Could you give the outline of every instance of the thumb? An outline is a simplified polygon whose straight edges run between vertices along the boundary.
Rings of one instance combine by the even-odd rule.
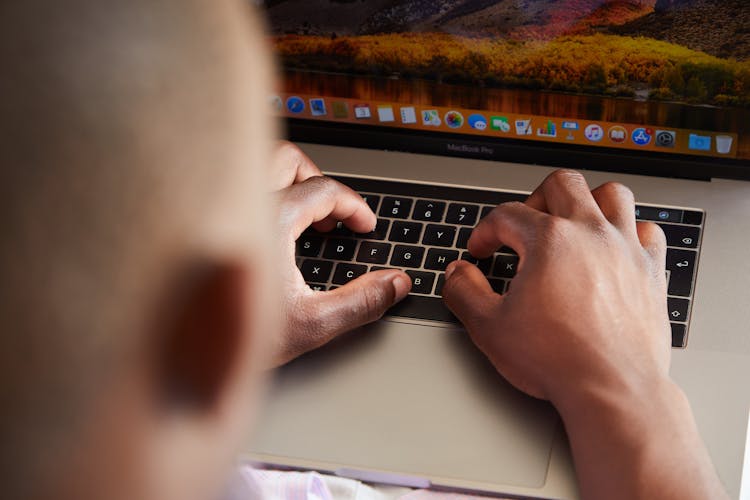
[[[444,301],[448,307],[464,325],[472,335],[484,325],[486,320],[493,315],[503,300],[502,296],[494,292],[486,278],[477,266],[465,261],[454,261],[446,268],[446,281],[442,292]]]
[[[402,271],[396,270],[383,270],[367,273],[341,287],[331,291],[314,295],[315,308],[318,313],[319,328],[322,344],[343,333],[381,318],[388,309],[407,296],[411,288],[411,281],[408,275]]]

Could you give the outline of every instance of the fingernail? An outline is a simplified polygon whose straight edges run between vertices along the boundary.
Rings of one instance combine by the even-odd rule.
[[[395,301],[397,302],[401,300],[407,296],[411,288],[411,283],[410,279],[403,274],[400,273],[395,275],[392,281],[393,286],[395,291]]]
[[[447,267],[445,271],[445,275],[447,281],[451,276],[454,272],[457,265],[457,261],[452,261]]]

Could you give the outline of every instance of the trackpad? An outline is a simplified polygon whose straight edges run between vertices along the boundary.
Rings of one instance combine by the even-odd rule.
[[[284,456],[296,463],[306,462],[326,471],[340,468],[381,471],[425,479],[436,485],[476,484],[478,489],[501,491],[501,484],[537,488],[544,485],[558,416],[550,405],[523,395],[508,385],[460,330],[382,321],[375,325],[353,333],[320,350],[300,358],[277,373],[251,447],[254,453],[274,456],[274,462],[284,465]]]

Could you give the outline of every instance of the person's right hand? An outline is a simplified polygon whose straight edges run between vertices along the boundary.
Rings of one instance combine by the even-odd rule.
[[[582,175],[571,171],[556,171],[523,203],[501,204],[477,225],[467,246],[476,258],[488,258],[503,244],[515,249],[521,258],[510,290],[503,295],[495,294],[480,270],[469,262],[455,262],[448,266],[443,294],[448,306],[464,324],[473,340],[508,381],[529,394],[549,400],[558,409],[568,435],[583,499],[621,500],[637,498],[682,499],[728,498],[699,435],[688,401],[677,385],[669,377],[670,329],[667,317],[665,265],[666,244],[663,232],[653,223],[635,223],[633,194],[626,187],[609,182],[591,192]]]
[[[582,392],[627,388],[636,389],[667,376],[670,354],[670,335],[666,299],[665,259],[666,247],[664,234],[654,223],[635,223],[633,192],[621,185],[610,182],[592,191],[578,172],[560,170],[550,175],[525,203],[507,203],[499,206],[478,224],[469,241],[469,251],[477,258],[488,258],[503,244],[515,249],[520,259],[511,289],[503,295],[495,293],[477,267],[463,261],[449,266],[443,294],[448,306],[464,324],[473,340],[508,381],[529,394],[557,404]]]

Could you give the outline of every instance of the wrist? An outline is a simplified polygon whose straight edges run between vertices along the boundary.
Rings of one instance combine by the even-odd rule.
[[[593,426],[602,425],[609,428],[617,422],[627,422],[629,427],[633,428],[641,425],[651,427],[652,419],[659,415],[664,419],[673,414],[680,414],[690,407],[683,392],[666,373],[640,379],[620,379],[603,383],[596,381],[589,384],[582,384],[573,391],[565,391],[561,397],[551,399],[552,404],[557,408],[567,428],[583,425],[589,429]]]
[[[699,434],[686,396],[680,388],[666,375],[654,378],[647,384],[618,386],[593,384],[573,396],[557,402],[556,406],[561,415],[569,439],[583,498],[727,498]]]

